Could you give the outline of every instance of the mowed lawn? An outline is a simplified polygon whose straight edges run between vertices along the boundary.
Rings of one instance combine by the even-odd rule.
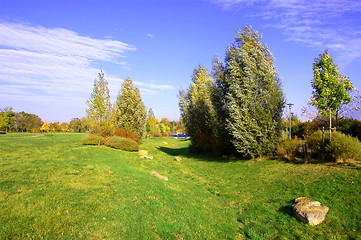
[[[171,138],[154,138],[145,140],[141,147],[149,152],[153,159],[142,159],[135,153],[121,151],[105,147],[81,145],[81,140],[86,134],[47,134],[41,137],[28,137],[30,134],[8,134],[0,136],[0,239],[214,239],[360,239],[361,225],[361,186],[360,165],[308,164],[287,163],[275,160],[261,160],[220,159],[207,154],[193,155],[188,152],[189,140],[178,140]],[[294,199],[303,196],[319,201],[330,209],[325,222],[317,226],[309,226],[296,220],[292,215],[291,206]],[[151,175],[152,170],[170,179],[165,181]],[[183,160],[179,162],[173,160],[176,155]]]

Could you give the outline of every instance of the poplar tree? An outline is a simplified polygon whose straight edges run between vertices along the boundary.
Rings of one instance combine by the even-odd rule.
[[[147,132],[151,135],[149,136],[155,137],[159,137],[161,135],[159,126],[158,121],[158,120],[155,116],[153,111],[151,107],[148,112],[147,121],[146,120]]]
[[[329,55],[327,49],[325,52],[319,55],[319,58],[316,58],[313,67],[313,75],[312,86],[314,90],[311,101],[312,105],[316,106],[319,112],[319,115],[327,116],[328,114],[329,118],[330,137],[331,139],[332,120],[332,116],[336,116],[338,111],[340,110],[343,105],[348,104],[351,100],[351,95],[347,92],[353,90],[353,86],[350,80],[339,71],[337,65],[333,61],[332,57]]]
[[[135,133],[139,139],[145,138],[146,116],[146,109],[140,95],[139,89],[133,86],[133,82],[130,78],[126,78],[123,83],[119,92],[116,103],[114,111],[114,123],[117,128]]]
[[[274,60],[267,46],[261,42],[261,36],[248,25],[241,32],[239,30],[234,44],[227,49],[222,83],[217,85],[225,99],[224,100],[226,115],[226,127],[231,137],[231,141],[239,154],[249,157],[256,157],[272,153],[278,140],[281,128],[281,118],[284,105],[284,96],[281,88],[281,84],[274,64]]]
[[[228,85],[225,81],[225,69],[221,61],[218,57],[214,57],[213,62],[212,74],[215,82],[216,90],[212,96],[213,105],[216,113],[215,120],[215,125],[214,130],[216,137],[216,149],[213,151],[219,155],[230,154],[235,153],[234,147],[231,141],[231,137],[230,133],[227,129],[227,117],[226,98]]]
[[[192,77],[192,82],[187,92],[181,91],[180,94],[180,107],[182,118],[188,134],[191,138],[192,143],[191,148],[195,151],[211,151],[215,142],[214,125],[215,127],[215,112],[212,100],[212,96],[215,91],[215,86],[212,79],[212,76],[206,68],[202,66],[200,66],[194,70]]]
[[[93,91],[89,100],[87,100],[88,109],[86,110],[88,123],[92,132],[105,136],[108,136],[112,134],[112,130],[113,128],[111,120],[112,107],[111,105],[108,84],[107,80],[106,80],[103,72],[101,71],[98,75],[98,79],[95,79],[94,84]]]

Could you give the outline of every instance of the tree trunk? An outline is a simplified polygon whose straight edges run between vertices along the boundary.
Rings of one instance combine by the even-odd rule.
[[[330,119],[329,124],[329,128],[330,136],[329,137],[331,143],[332,135],[332,117],[331,112],[332,114],[331,109],[330,107],[329,109],[329,113],[330,117],[329,121]]]

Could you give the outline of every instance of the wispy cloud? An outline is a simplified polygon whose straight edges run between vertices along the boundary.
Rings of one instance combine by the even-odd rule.
[[[153,39],[155,36],[155,34],[149,33],[148,32],[147,37]]]
[[[46,100],[50,106],[52,102],[61,99],[69,104],[74,104],[74,100],[78,100],[83,96],[88,96],[91,89],[93,80],[97,77],[99,69],[95,64],[100,61],[114,63],[122,66],[126,65],[124,58],[126,53],[135,49],[133,46],[119,41],[106,39],[98,39],[82,36],[75,32],[60,28],[46,28],[39,26],[31,26],[23,24],[3,22],[0,25],[0,84],[3,91],[0,96],[3,102],[20,101],[31,101],[35,103]]]
[[[173,86],[164,84],[148,83],[146,83],[135,81],[134,84],[140,87],[151,88],[149,89],[164,90],[173,90],[174,88]]]
[[[267,23],[267,27],[282,29],[288,40],[319,49],[323,49],[328,48],[336,53],[344,66],[361,57],[361,49],[360,45],[361,39],[361,5],[361,1],[353,0],[326,0],[310,1],[288,0],[210,0],[210,1],[221,6],[226,10],[232,10],[251,6],[257,9],[258,13],[252,17],[263,18]]]

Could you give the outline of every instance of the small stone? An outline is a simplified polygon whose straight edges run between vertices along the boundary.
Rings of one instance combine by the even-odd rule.
[[[310,225],[317,225],[323,222],[327,213],[329,210],[329,208],[325,206],[321,206],[321,203],[305,197],[300,197],[296,199],[295,200],[295,204],[292,205],[293,210],[296,218],[301,221]]]
[[[152,171],[151,173],[150,171],[150,175],[156,176],[158,178],[163,180],[168,181],[168,177],[160,175],[160,174],[154,171]]]
[[[138,152],[138,156],[139,155],[143,156],[148,155],[148,151],[144,150],[139,150]]]
[[[174,160],[177,161],[181,161],[183,159],[180,157],[175,157]]]

